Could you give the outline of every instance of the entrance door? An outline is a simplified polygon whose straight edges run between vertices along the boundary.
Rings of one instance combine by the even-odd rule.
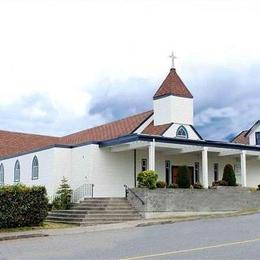
[[[176,183],[175,184],[177,183],[177,178],[179,166],[172,166],[172,183]],[[192,186],[194,183],[194,167],[188,167],[189,171],[190,182]]]

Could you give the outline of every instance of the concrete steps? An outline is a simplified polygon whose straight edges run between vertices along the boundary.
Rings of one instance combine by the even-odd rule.
[[[133,208],[125,198],[87,198],[80,202],[81,203],[74,204],[72,208],[68,210],[55,210],[48,213],[47,221],[59,223],[64,223],[82,225],[82,226],[102,224],[116,223],[141,219],[141,215]]]

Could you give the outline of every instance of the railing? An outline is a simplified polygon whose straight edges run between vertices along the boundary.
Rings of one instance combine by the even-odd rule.
[[[131,192],[142,204],[143,206],[145,204],[144,200],[139,197],[136,193],[125,184],[124,186],[125,190],[125,197],[127,198],[129,192]]]
[[[75,203],[79,201],[84,198],[93,198],[93,192],[94,184],[84,184],[73,190],[72,196],[72,200],[71,198],[72,203]]]

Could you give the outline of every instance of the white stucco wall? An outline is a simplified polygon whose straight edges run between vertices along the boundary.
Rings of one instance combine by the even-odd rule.
[[[27,154],[12,158],[3,160],[1,162],[4,166],[4,172],[5,184],[14,184],[14,166],[17,159],[20,163],[20,183],[22,183],[30,186],[35,185],[41,185],[45,186],[47,190],[48,196],[54,195],[64,175],[67,179],[70,175],[71,169],[71,162],[70,157],[71,149],[63,148],[53,148],[44,150]],[[35,180],[32,180],[32,161],[34,156],[37,156],[39,164],[39,178]]]
[[[169,96],[157,99],[156,98],[153,102],[154,112],[154,124],[156,125],[160,125],[170,123],[175,123],[193,125],[193,99],[191,98],[186,98],[174,96]]]
[[[134,151],[118,152],[112,152],[108,149],[100,149],[98,145],[89,145],[76,148],[72,149],[72,176],[71,178],[73,187],[77,187],[81,185],[85,182],[92,184],[94,184],[94,197],[103,197],[107,196],[114,197],[120,197],[124,196],[124,183],[132,187],[134,183]]]

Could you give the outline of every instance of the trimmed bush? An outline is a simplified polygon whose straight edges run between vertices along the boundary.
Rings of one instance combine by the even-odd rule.
[[[193,185],[194,190],[195,189],[203,189],[203,185],[201,183],[197,182]]]
[[[166,182],[162,181],[157,181],[156,186],[158,188],[166,188]]]
[[[52,203],[53,204],[53,208],[59,210],[63,210],[70,209],[71,205],[72,205],[71,200],[72,194],[72,190],[69,185],[68,182],[68,181],[64,176],[63,178],[57,192],[55,197]]]
[[[180,166],[178,169],[177,179],[177,183],[179,188],[190,188],[191,183],[190,182],[189,173],[189,169],[188,167],[184,165],[185,166]]]
[[[232,165],[228,164],[224,167],[224,168],[222,180],[227,182],[228,184],[228,186],[237,186],[236,181],[236,179],[234,171]]]
[[[156,184],[158,177],[157,173],[156,172],[151,170],[147,170],[139,173],[137,179],[138,183],[138,187],[143,188],[155,189],[156,188]]]
[[[167,188],[171,188],[174,189],[178,188],[178,184],[172,183],[174,184],[169,184]]]
[[[0,228],[7,228],[27,226],[38,225],[45,219],[48,213],[48,201],[45,187],[41,186],[36,186],[28,187],[21,184],[15,185],[8,185],[0,187]]]

